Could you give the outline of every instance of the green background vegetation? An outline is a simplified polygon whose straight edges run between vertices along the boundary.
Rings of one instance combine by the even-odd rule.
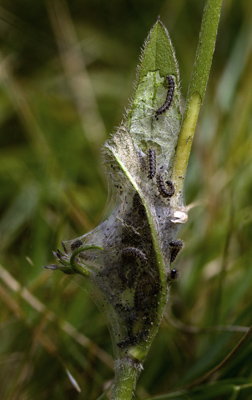
[[[78,237],[97,225],[104,213],[107,194],[107,185],[102,163],[101,146],[119,124],[133,90],[133,83],[141,46],[158,15],[168,29],[175,48],[180,68],[182,93],[185,97],[191,74],[202,16],[204,1],[192,0],[125,0],[119,1],[81,0],[16,1],[2,0],[0,6],[0,319],[0,400],[47,399],[96,399],[113,378],[112,351],[109,335],[103,318],[87,295],[83,281],[77,282],[59,273],[43,270],[43,265],[55,262],[51,251],[60,246],[60,241]],[[182,276],[173,286],[167,312],[147,360],[136,390],[137,398],[146,398],[175,390],[194,381],[222,361],[240,340],[252,322],[252,182],[252,132],[252,3],[246,0],[224,0],[215,54],[205,99],[199,119],[186,179],[185,194],[187,204],[196,203],[189,213],[189,220],[178,235],[187,244],[175,264]],[[192,392],[184,397],[168,397],[186,399],[252,399],[252,387],[238,391],[240,384],[250,384],[252,377],[252,343],[249,339],[232,359],[212,377],[219,382],[211,387]],[[67,376],[68,369],[83,391],[79,394]]]

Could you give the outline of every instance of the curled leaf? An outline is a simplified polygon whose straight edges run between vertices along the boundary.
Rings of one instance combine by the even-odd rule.
[[[115,370],[117,377],[131,373],[136,377],[141,371],[141,364],[146,356],[160,324],[167,301],[171,281],[170,277],[171,243],[175,238],[183,218],[176,217],[181,210],[181,204],[171,206],[170,201],[176,190],[170,180],[181,121],[179,79],[177,63],[169,36],[159,19],[151,31],[144,47],[139,68],[135,95],[125,120],[114,135],[104,146],[104,159],[108,177],[110,196],[110,216],[92,231],[72,241],[63,242],[64,254],[58,251],[54,253],[61,265],[57,268],[65,273],[73,272],[84,276],[92,285],[92,296],[107,318],[117,360]],[[165,111],[155,113],[168,100]],[[166,190],[169,195],[163,196],[161,192]]]

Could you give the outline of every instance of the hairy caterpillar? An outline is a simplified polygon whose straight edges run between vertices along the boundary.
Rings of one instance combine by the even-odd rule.
[[[126,247],[122,252],[123,259],[124,258],[132,258],[130,257],[137,258],[140,262],[140,263],[144,265],[147,264],[147,259],[144,253],[138,249],[134,247]]]
[[[162,196],[168,198],[166,197],[171,197],[174,195],[175,191],[175,190],[174,186],[170,180],[169,180],[165,182],[168,188],[165,187],[164,181],[161,175],[159,174],[158,173],[156,180],[157,185],[159,192],[161,195]]]
[[[83,243],[81,240],[77,240],[71,244],[71,250],[73,251],[80,247]]]
[[[166,99],[163,105],[159,108],[158,109],[155,114],[155,118],[158,119],[158,115],[162,114],[163,113],[168,110],[172,103],[174,95],[175,87],[175,83],[173,78],[169,75],[166,77],[168,85],[168,90],[167,94]]]
[[[176,258],[179,252],[183,247],[183,245],[184,245],[182,240],[181,240],[170,241],[169,245],[171,249],[170,262],[173,262]]]
[[[155,176],[156,170],[156,153],[154,149],[151,148],[149,149],[148,150],[147,156],[148,160],[148,175],[147,175],[149,179],[151,179]]]

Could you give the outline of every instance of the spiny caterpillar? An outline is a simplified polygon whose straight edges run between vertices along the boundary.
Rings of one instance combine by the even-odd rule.
[[[168,110],[172,103],[174,95],[175,87],[175,83],[173,78],[171,78],[173,77],[169,75],[166,77],[168,85],[168,90],[165,102],[164,103],[156,112],[155,114],[155,118],[158,119],[158,115],[162,114],[163,113]]]
[[[148,160],[148,175],[147,175],[149,179],[151,179],[155,176],[156,170],[156,153],[154,149],[151,148],[149,149],[148,150],[147,156]]]
[[[77,240],[71,244],[71,250],[73,251],[80,247],[83,243],[81,240]]]
[[[141,264],[146,265],[147,263],[147,259],[144,253],[138,249],[133,247],[126,247],[122,252],[122,257],[125,258],[137,258],[140,262]]]
[[[170,241],[169,245],[171,249],[170,260],[171,263],[175,260],[179,252],[183,247],[183,241],[181,240]]]
[[[177,279],[179,277],[179,273],[177,269],[174,268],[168,273],[167,280],[168,283],[173,281]]]
[[[175,191],[175,190],[174,186],[170,180],[169,180],[165,182],[168,188],[165,187],[164,181],[161,175],[159,174],[158,173],[156,180],[157,185],[160,195],[166,198],[168,197],[172,197],[174,195]]]

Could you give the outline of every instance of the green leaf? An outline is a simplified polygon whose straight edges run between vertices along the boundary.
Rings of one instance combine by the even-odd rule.
[[[169,35],[169,34],[159,19],[152,29],[146,41],[142,54],[137,81],[135,94],[131,106],[131,108],[127,115],[127,127],[136,145],[144,154],[150,146],[155,149],[158,155],[158,163],[168,169],[168,175],[171,174],[182,117],[180,107],[179,72],[176,58]],[[155,117],[156,110],[164,104],[167,94],[167,76],[171,75],[175,83],[175,89],[172,103],[168,111],[158,117],[158,121]]]
[[[215,400],[220,397],[216,396],[225,396],[229,395],[232,400],[236,399],[239,393],[243,390],[251,389],[251,383],[249,379],[237,378],[239,379],[232,379],[224,381],[217,382],[196,387],[190,390],[179,390],[158,396],[156,396],[146,399],[149,400],[189,400]]]
[[[165,77],[169,74],[176,76],[177,79],[179,79],[179,74],[177,62],[172,44],[167,30],[164,26],[160,20],[158,20],[151,30],[144,47],[139,76],[140,83],[148,73],[152,71],[153,72],[159,71],[160,76]]]

